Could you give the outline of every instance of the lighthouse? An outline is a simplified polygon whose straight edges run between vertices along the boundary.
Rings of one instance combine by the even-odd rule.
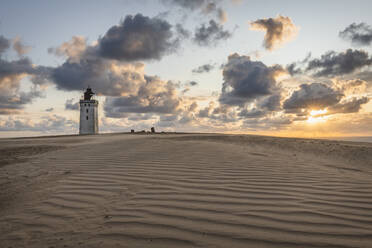
[[[98,134],[98,101],[93,99],[92,98],[95,93],[94,93],[90,87],[88,87],[84,93],[84,99],[80,101],[80,121],[79,134]]]

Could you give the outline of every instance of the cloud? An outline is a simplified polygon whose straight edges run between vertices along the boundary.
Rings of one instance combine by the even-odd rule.
[[[73,98],[71,99],[66,100],[65,105],[65,110],[79,110],[79,102],[75,102]]]
[[[27,104],[32,103],[35,98],[38,98],[43,96],[42,92],[35,86],[30,89],[30,91],[26,92],[20,90],[19,78],[13,77],[8,77],[8,78],[0,82],[0,115],[18,114]]]
[[[343,80],[337,79],[333,79],[332,81],[334,85],[335,88],[342,92],[347,96],[354,95],[361,95],[367,93],[367,87],[368,85],[366,81],[359,79]]]
[[[199,84],[195,81],[190,81],[188,84],[188,85],[193,86],[195,86]]]
[[[307,53],[309,54],[304,59],[300,61],[294,62],[286,66],[286,69],[289,74],[293,76],[294,75],[298,74],[302,74],[304,70],[300,67],[306,65],[311,58],[311,53]]]
[[[10,47],[10,43],[8,39],[7,40],[4,36],[0,36],[0,55]]]
[[[257,126],[260,120],[271,121],[272,125],[285,126],[287,122],[272,121],[281,111],[281,104],[282,90],[279,83],[276,82],[276,77],[285,71],[283,68],[277,65],[269,67],[258,61],[251,61],[250,57],[237,54],[233,54],[228,57],[228,62],[222,66],[223,71],[224,81],[221,94],[218,96],[219,104],[215,104],[212,100],[207,107],[198,110],[196,116],[201,119],[212,123],[213,126],[220,128],[230,126],[236,128],[248,127],[244,121],[249,119],[252,125]],[[252,124],[254,122],[257,124]]]
[[[97,94],[107,96],[104,105],[104,110],[107,117],[112,118],[121,118],[131,121],[143,115],[149,116],[153,114],[161,115],[166,114],[175,114],[183,111],[184,100],[178,94],[177,89],[181,86],[170,81],[164,81],[157,77],[146,75],[144,72],[144,64],[137,62],[124,62],[119,59],[102,57],[97,51],[100,45],[100,39],[97,44],[92,46],[86,45],[86,40],[74,37],[70,42],[65,42],[59,47],[52,49],[48,51],[67,57],[66,61],[61,65],[53,69],[50,77],[56,85],[58,89],[67,90],[81,90],[89,85]],[[78,109],[78,104],[73,102],[70,98],[65,105],[66,109]],[[186,87],[194,86],[197,82],[190,82]],[[73,47],[78,45],[78,50]]]
[[[36,122],[29,118],[16,118],[9,116],[6,118],[0,118],[0,131],[14,131],[18,132],[29,131],[34,131],[46,133],[51,132],[76,132],[77,130],[78,123],[72,120],[70,120],[62,116],[56,115],[49,115],[47,116],[42,116],[40,120]]]
[[[159,60],[165,55],[174,52],[178,46],[179,40],[175,38],[172,30],[172,26],[166,21],[156,17],[152,18],[147,17],[140,14],[133,16],[129,15],[125,17],[124,21],[118,25],[112,27],[107,31],[105,35],[98,40],[98,52],[102,57],[124,61],[153,60]]]
[[[0,56],[0,114],[18,114],[24,107],[35,99],[43,96],[42,92],[38,84],[45,83],[45,82],[38,81],[38,77],[42,75],[49,69],[41,66],[34,66],[29,58],[25,57],[10,61],[4,59]],[[21,79],[29,77],[34,84],[27,93],[21,89]],[[2,53],[10,48],[11,41],[1,36],[0,39],[0,49]]]
[[[324,84],[320,83],[313,83],[309,84],[301,84],[298,90],[295,90],[288,99],[284,100],[283,107],[288,113],[301,113],[302,108],[306,111],[310,109],[323,109],[339,103],[343,96],[344,96],[342,92],[337,91]]]
[[[104,109],[107,117],[118,118],[127,117],[127,113],[151,113],[166,114],[175,113],[179,108],[181,104],[181,101],[176,92],[175,85],[171,82],[163,81],[156,77],[145,76],[145,81],[138,88],[135,92],[126,96],[116,97],[107,97],[104,105]]]
[[[56,48],[48,48],[48,52],[52,54],[54,54],[58,56],[66,56],[72,62],[78,62],[81,56],[85,51],[87,47],[86,40],[84,37],[80,36],[73,36],[70,42],[65,42],[58,47]]]
[[[358,24],[354,23],[351,24],[342,31],[338,33],[340,37],[346,40],[350,40],[353,44],[357,45],[366,46],[371,44],[372,42],[372,27],[369,25],[363,22],[362,22]]]
[[[268,131],[273,130],[277,131],[288,126],[293,123],[293,121],[290,117],[281,115],[276,115],[278,116],[268,116],[261,118],[251,118],[245,119],[242,126],[249,129],[253,131]]]
[[[269,67],[258,61],[251,61],[249,57],[235,53],[228,57],[228,63],[223,66],[223,76],[224,82],[222,88],[222,92],[219,99],[220,103],[237,106],[241,106],[258,98],[278,94],[279,88],[275,78],[277,74],[281,72],[283,69],[277,66]]]
[[[207,46],[216,45],[219,41],[224,40],[225,40],[231,37],[232,35],[233,34],[228,31],[223,29],[223,26],[219,24],[212,19],[209,22],[208,27],[206,24],[202,24],[200,27],[197,27],[194,34],[193,41],[197,44],[201,46]]]
[[[345,52],[338,53],[334,51],[330,51],[322,55],[320,59],[310,59],[307,63],[306,71],[311,73],[315,76],[330,76],[330,77],[352,73],[364,67],[368,66],[372,64],[372,59],[366,51],[360,50],[347,49]]]
[[[114,96],[119,96],[137,91],[139,86],[145,81],[145,76],[143,70],[145,64],[134,61],[141,60],[148,60],[161,59],[164,55],[174,51],[178,46],[179,40],[186,35],[181,25],[176,25],[175,33],[168,22],[157,17],[151,18],[138,14],[134,16],[126,16],[123,22],[118,25],[111,27],[103,37],[99,38],[97,42],[93,45],[87,45],[85,38],[77,36],[73,37],[71,41],[67,42],[56,48],[49,48],[48,51],[57,55],[66,57],[66,61],[62,64],[51,71],[48,78],[55,83],[58,89],[70,91],[73,90],[81,90],[90,85],[99,95]]]
[[[367,97],[363,97],[359,98],[353,97],[353,98],[341,102],[334,105],[329,108],[328,109],[327,114],[330,115],[328,114],[347,113],[357,113],[361,109],[361,105],[368,103],[370,99]]]
[[[227,22],[228,16],[227,18],[227,13],[223,10],[222,9],[218,9],[217,12],[217,16],[220,22],[223,23]]]
[[[17,53],[20,56],[22,56],[29,52],[31,49],[31,47],[29,46],[24,45],[21,40],[20,37],[16,37],[13,41],[13,48]]]
[[[265,116],[266,115],[266,111],[260,110],[255,108],[250,110],[244,109],[243,110],[239,112],[239,116],[246,118],[260,118]]]
[[[190,88],[198,85],[198,82],[194,81],[189,81],[187,82],[182,85],[184,89],[180,92],[182,92],[182,94],[184,94],[189,91],[190,91]]]
[[[180,40],[189,38],[191,34],[191,32],[187,30],[180,24],[176,24],[175,27],[176,32]]]
[[[274,18],[269,18],[259,19],[255,21],[250,23],[251,30],[265,31],[264,44],[265,49],[270,50],[270,51],[278,48],[284,44],[292,40],[297,36],[299,28],[294,24],[290,18],[279,15],[278,17]]]
[[[143,70],[145,66],[141,63],[123,63],[113,60],[103,59],[103,58],[85,54],[77,61],[68,59],[61,65],[55,68],[54,69],[50,76],[55,83],[58,89],[67,90],[69,91],[76,90],[80,91],[87,87],[88,85],[92,87],[94,91],[100,95],[115,96],[119,96],[125,93],[129,93],[136,90],[138,84],[144,81],[144,75]]]
[[[221,23],[226,22],[227,20],[227,15],[225,11],[219,6],[221,2],[221,0],[163,0],[164,3],[172,5],[177,6],[183,9],[188,13],[191,11],[198,11],[202,14],[214,14],[218,19]]]
[[[260,98],[257,102],[257,104],[256,104],[259,109],[265,109],[263,110],[273,111],[280,110],[281,92],[278,91],[276,94],[270,95],[269,96]]]
[[[198,73],[198,74],[202,73],[206,73],[209,72],[215,68],[215,65],[211,64],[206,64],[202,65],[192,70],[193,73]]]
[[[205,6],[209,2],[206,0],[163,0],[163,2],[171,4],[177,5],[180,7],[190,10],[194,10],[199,9]]]

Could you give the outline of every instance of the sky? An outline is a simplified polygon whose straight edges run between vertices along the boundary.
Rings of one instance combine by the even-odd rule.
[[[28,136],[77,133],[79,125],[79,101],[86,87],[91,86],[99,103],[99,132],[123,132],[131,130],[148,130],[153,126],[159,131],[239,133],[301,137],[372,136],[372,130],[372,67],[372,21],[370,1],[286,1],[214,0],[107,0],[58,1],[37,0],[33,1],[0,1],[0,137]]]

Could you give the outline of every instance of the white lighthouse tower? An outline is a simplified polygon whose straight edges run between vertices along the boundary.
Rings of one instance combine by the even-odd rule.
[[[79,134],[98,134],[98,101],[91,98],[96,93],[93,93],[91,88],[89,86],[84,93],[84,99],[80,101],[80,121]]]

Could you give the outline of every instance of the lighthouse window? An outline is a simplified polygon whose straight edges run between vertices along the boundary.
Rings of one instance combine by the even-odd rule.
[[[86,116],[86,120],[88,120],[88,116]]]
[[[86,113],[88,113],[88,109],[86,109]]]

